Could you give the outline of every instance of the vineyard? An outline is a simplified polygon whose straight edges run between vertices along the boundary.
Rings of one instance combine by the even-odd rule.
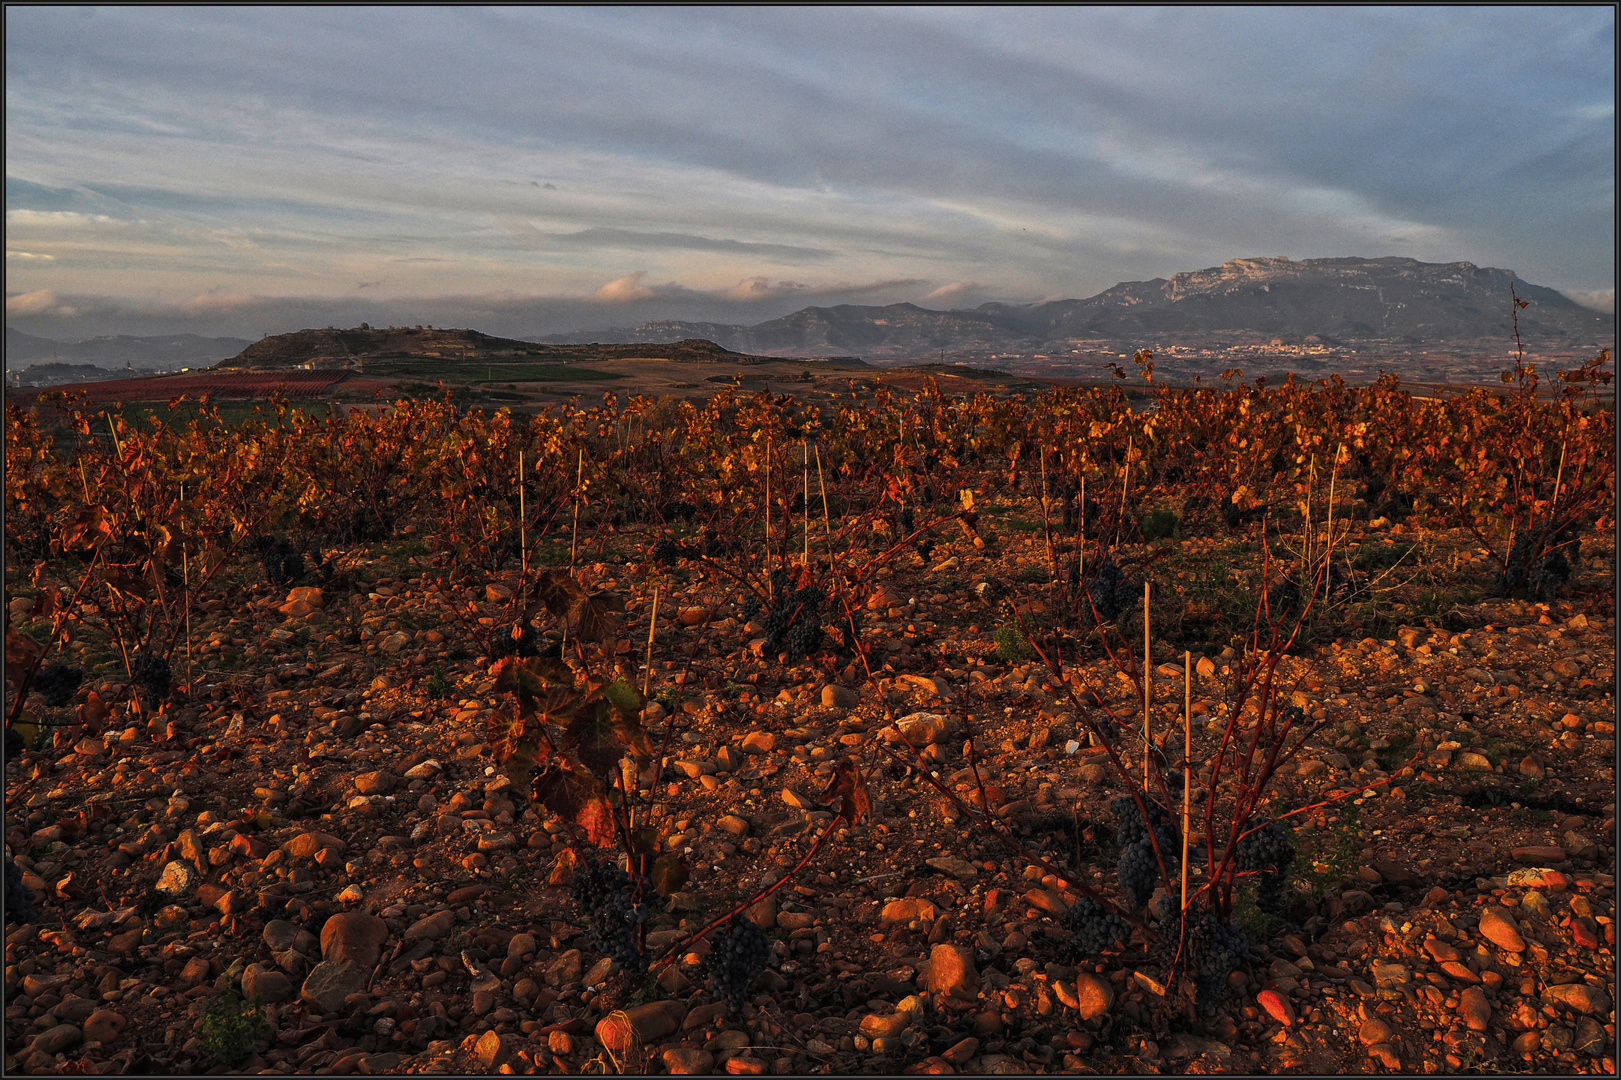
[[[1615,422],[1607,353],[1545,388],[1523,367],[1503,392],[1417,398],[1394,379],[1154,389],[1148,410],[1115,387],[993,397],[917,375],[816,404],[724,386],[703,402],[645,398],[549,406],[532,416],[458,409],[449,398],[320,415],[288,406],[344,373],[278,372],[275,406],[232,424],[206,402],[184,422],[132,422],[68,393],[39,410],[6,406],[7,1071],[925,1072],[1613,1070],[1614,608]],[[173,391],[229,396],[234,373]]]

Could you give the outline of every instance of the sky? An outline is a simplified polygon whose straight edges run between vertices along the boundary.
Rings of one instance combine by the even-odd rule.
[[[659,318],[755,323],[810,305],[913,303],[937,309],[1093,295],[1121,281],[1164,277],[1245,256],[1397,256],[1498,267],[1613,311],[1615,266],[1615,12],[1612,7],[1150,8],[85,8],[6,8],[6,325],[67,341],[104,333],[205,333],[255,338],[308,326],[429,323],[517,335],[632,325]]]

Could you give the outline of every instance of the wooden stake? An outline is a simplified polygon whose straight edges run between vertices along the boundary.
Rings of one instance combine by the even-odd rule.
[[[1080,488],[1079,523],[1076,545],[1079,577],[1084,581],[1084,548],[1086,540],[1085,533],[1086,485],[1083,460]]]
[[[1562,475],[1566,457],[1568,439],[1562,439],[1560,460],[1556,476],[1556,485],[1550,503],[1549,513],[1551,517],[1557,505],[1562,484]]]
[[[1181,906],[1185,912],[1187,905],[1189,837],[1191,786],[1191,652],[1184,651],[1184,750],[1183,777],[1184,792],[1182,817]]]
[[[1144,586],[1143,613],[1144,621],[1144,675],[1143,690],[1145,750],[1144,757],[1144,793],[1147,794],[1150,774],[1149,757],[1152,749],[1150,715],[1151,696],[1150,621],[1149,603],[1150,599],[1150,583],[1145,579]]]
[[[771,498],[770,470],[771,464],[771,441],[768,435],[766,447],[765,476],[765,564],[769,569],[770,559],[770,547],[771,529],[770,520]],[[774,602],[776,598],[771,598]]]
[[[643,699],[647,697],[650,684],[651,668],[657,613],[657,607],[660,586],[656,584],[652,604],[647,649],[647,656],[646,671],[644,678]]]
[[[808,481],[809,449],[806,441],[802,440],[803,488],[803,499],[805,520],[804,525],[804,564],[808,568],[810,564],[809,554],[811,530],[809,508]]]
[[[1134,436],[1128,438],[1128,450],[1122,465],[1122,496],[1119,522],[1117,524],[1117,537],[1123,536],[1126,514],[1127,491],[1129,482],[1129,457],[1134,445]]]
[[[522,574],[527,575],[526,516],[524,486],[524,452],[520,450],[518,477],[518,491],[520,503],[520,538],[521,570]]]
[[[571,532],[570,572],[574,569],[577,551],[577,540],[580,492],[580,488],[583,478],[583,447],[579,452],[577,468],[577,475]]]
[[[826,498],[825,481],[818,447],[816,451],[816,461],[818,468],[819,489],[824,511],[824,530],[829,549],[830,567],[833,560],[833,551],[831,541],[830,516]]]
[[[187,649],[187,687],[189,692],[193,677],[193,660],[191,634],[191,608],[189,592],[189,562],[185,545],[184,532],[182,531],[183,584],[185,591],[185,610]],[[184,485],[182,482],[179,486],[180,504],[184,507]]]

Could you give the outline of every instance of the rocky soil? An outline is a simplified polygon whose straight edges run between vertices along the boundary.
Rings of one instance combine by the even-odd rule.
[[[1615,807],[1613,551],[1588,559],[1580,595],[1547,605],[1489,600],[1454,613],[1456,630],[1414,618],[1388,639],[1343,637],[1284,661],[1289,696],[1327,727],[1279,785],[1279,805],[1302,806],[1383,778],[1384,786],[1295,821],[1302,860],[1288,921],[1238,911],[1258,956],[1235,973],[1215,1012],[1197,1016],[1139,942],[1077,969],[1056,962],[1065,884],[1008,852],[888,756],[899,717],[937,775],[969,801],[979,796],[964,748],[973,733],[993,808],[1028,848],[1060,862],[1074,857],[1099,888],[1115,891],[1108,800],[1123,788],[1044,668],[989,658],[993,610],[970,585],[1043,560],[1035,544],[1014,538],[894,572],[866,605],[882,644],[873,675],[780,665],[704,586],[664,577],[653,692],[668,692],[646,715],[662,760],[646,782],[663,847],[688,853],[693,876],[649,925],[655,950],[679,941],[792,866],[830,815],[815,799],[845,755],[870,768],[871,819],[838,831],[804,872],[750,913],[773,932],[773,959],[740,1016],[713,999],[686,952],[638,997],[624,994],[563,888],[569,869],[558,821],[530,808],[489,759],[484,721],[498,706],[484,658],[465,653],[442,613],[467,601],[491,624],[507,617],[514,572],[454,590],[406,555],[362,558],[360,591],[292,594],[261,584],[197,617],[191,689],[153,716],[134,711],[105,683],[48,748],[6,763],[6,839],[37,898],[40,922],[6,928],[6,1072],[217,1072],[234,1045],[247,1073],[608,1073],[1463,1072],[1614,1073]],[[651,579],[642,563],[610,559],[587,570],[594,587],[624,591],[644,642]],[[1194,759],[1213,745],[1230,651],[1194,683]],[[1126,719],[1134,690],[1095,661],[1082,674]],[[1181,701],[1180,655],[1156,657],[1164,727]],[[233,991],[261,999],[262,1030],[219,1019]]]

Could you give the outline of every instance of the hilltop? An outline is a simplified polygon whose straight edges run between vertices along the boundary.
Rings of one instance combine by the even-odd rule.
[[[664,343],[654,352],[635,344],[583,343],[563,346],[490,336],[471,329],[407,327],[373,328],[363,325],[355,329],[308,329],[269,337],[252,344],[218,366],[225,368],[277,369],[289,367],[344,368],[396,375],[402,363],[415,369],[425,361],[439,362],[429,366],[449,371],[466,361],[488,365],[491,361],[569,363],[646,358],[687,363],[751,364],[767,359],[728,350],[710,341],[693,339]]]

